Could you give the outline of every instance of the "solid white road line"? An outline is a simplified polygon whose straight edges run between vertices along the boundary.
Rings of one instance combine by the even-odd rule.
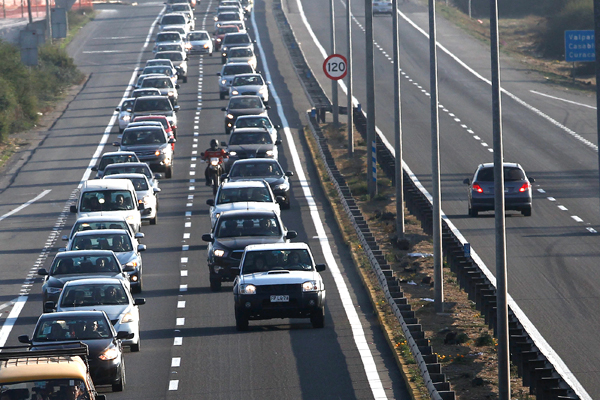
[[[5,214],[1,216],[0,217],[0,221],[1,221],[10,216],[22,210],[30,205],[36,201],[42,198],[48,194],[51,190],[52,189],[48,189],[46,190],[45,190],[37,196],[30,200],[24,203],[18,207]]]
[[[556,100],[575,105],[596,110],[597,109],[596,107],[581,103],[565,99],[553,96],[539,92],[534,90],[530,90],[530,92],[538,95]]]
[[[373,356],[366,340],[365,333],[348,288],[334,256],[322,222],[305,173],[286,117],[275,87],[271,83],[270,88],[272,97],[276,104],[278,114],[281,120],[292,159],[305,198],[309,207],[311,217],[320,241],[321,248],[336,285],[345,311],[352,330],[353,337],[358,351],[373,395],[375,399],[387,399]],[[267,62],[263,51],[259,51],[267,81],[273,82]],[[251,19],[258,48],[261,48],[261,41],[255,19],[254,11],[252,12]]]

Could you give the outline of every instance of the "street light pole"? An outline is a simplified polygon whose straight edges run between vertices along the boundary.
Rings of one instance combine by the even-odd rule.
[[[333,122],[336,127],[339,125],[339,116],[338,93],[338,84],[337,80],[332,80],[332,106]],[[330,0],[330,6],[331,28],[330,38],[331,40],[331,54],[336,54],[335,33],[335,29],[334,0]]]
[[[374,80],[374,55],[373,32],[373,19],[372,0],[365,0],[366,54],[366,69],[367,111],[367,173],[368,191],[371,200],[377,195],[377,174],[376,141],[375,103]]]
[[[600,82],[600,56],[598,56],[598,49],[600,49],[600,0],[594,0],[594,17],[595,39],[596,59],[595,57],[596,71],[596,99],[597,105],[596,109],[597,127],[597,134],[600,144],[600,93],[598,89]],[[599,170],[600,168],[600,151],[599,154]]]
[[[403,175],[403,171],[402,164],[403,160],[402,151],[402,132],[401,109],[400,71],[399,52],[399,38],[398,15],[399,11],[398,0],[393,0],[393,52],[394,74],[394,100],[395,144],[394,148],[395,152],[395,177],[396,211],[396,234],[399,239],[404,237],[405,232],[404,217]]]
[[[354,124],[353,117],[353,94],[352,61],[352,31],[351,26],[352,22],[351,3],[352,0],[347,0],[347,5],[346,9],[347,13],[346,17],[347,19],[347,110],[347,114],[348,154],[349,158],[354,156],[354,141],[353,128]]]

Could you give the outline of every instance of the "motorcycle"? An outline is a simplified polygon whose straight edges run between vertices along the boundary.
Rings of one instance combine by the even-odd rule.
[[[217,157],[211,157],[209,161],[210,162],[209,167],[209,173],[212,180],[213,193],[215,195],[221,183],[221,176],[223,173],[223,168],[221,159]]]

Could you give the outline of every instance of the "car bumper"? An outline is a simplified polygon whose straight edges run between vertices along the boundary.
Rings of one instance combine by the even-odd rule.
[[[189,49],[189,53],[192,54],[208,54],[212,53],[213,49],[209,47],[210,48],[205,48],[202,46],[193,46]]]
[[[120,377],[119,370],[122,362],[121,357],[115,358],[117,359],[104,361],[99,359],[91,360],[89,362],[90,370],[90,374],[95,385],[107,385],[117,383]]]
[[[171,165],[171,159],[166,156],[167,155],[162,155],[158,157],[154,156],[149,157],[147,156],[142,156],[138,155],[139,160],[148,164],[153,171],[165,171],[167,167]]]
[[[271,294],[239,295],[235,295],[235,302],[237,309],[247,315],[249,319],[253,320],[277,318],[306,318],[324,306],[325,296],[325,290],[317,292],[304,292],[292,294],[290,292],[288,302],[271,302]],[[289,293],[275,293],[285,295]]]
[[[392,14],[393,12],[391,7],[373,7],[373,14]]]
[[[505,210],[520,210],[526,208],[532,207],[532,199],[529,197],[505,197]],[[494,210],[495,206],[494,202],[494,198],[487,198],[483,199],[477,198],[471,198],[471,208],[474,208],[478,210]]]
[[[232,282],[239,274],[240,270],[239,266],[241,259],[236,259],[220,257],[211,262],[208,264],[210,272],[211,277],[218,278],[222,281]]]

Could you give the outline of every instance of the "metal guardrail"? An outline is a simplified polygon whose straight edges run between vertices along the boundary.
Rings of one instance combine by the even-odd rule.
[[[431,398],[435,400],[455,399],[455,393],[451,390],[439,363],[417,319],[384,257],[341,174],[337,168],[319,126],[319,122],[324,121],[325,112],[331,110],[331,102],[320,85],[307,62],[279,1],[275,0],[273,10],[281,33],[300,81],[310,102],[314,109],[307,114],[311,131],[318,144],[320,155],[327,167],[328,175],[335,186],[344,209],[356,231],[362,246],[377,276],[387,300],[401,325],[412,353],[418,365]],[[523,382],[539,400],[576,400],[580,399],[568,383],[557,371],[550,361],[551,355],[543,354],[513,311],[509,308],[509,328],[511,360]],[[496,333],[496,297],[495,278],[476,254],[468,257],[465,253],[466,240],[448,218],[443,214],[442,232],[443,255],[451,269],[456,275],[459,284],[480,311],[489,327]],[[420,222],[425,232],[432,235],[433,219],[432,197],[407,165],[403,162],[403,178],[406,207]],[[395,158],[391,146],[379,131],[376,138],[377,158],[380,166],[388,178],[395,184]],[[353,112],[355,127],[366,141],[366,117],[365,112],[354,107]]]

